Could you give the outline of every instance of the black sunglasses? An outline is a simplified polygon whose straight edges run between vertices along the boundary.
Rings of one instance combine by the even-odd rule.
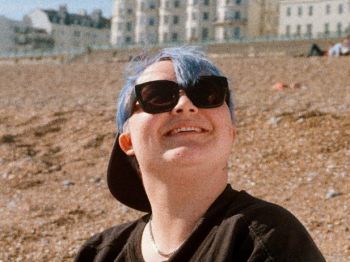
[[[213,108],[221,106],[225,101],[229,104],[229,91],[227,79],[221,76],[201,76],[195,83],[185,88],[181,86],[177,83],[169,80],[158,80],[142,83],[135,86],[136,98],[142,108],[145,112],[153,114],[171,111],[177,104],[180,96],[179,92],[181,88],[194,105],[199,108]]]

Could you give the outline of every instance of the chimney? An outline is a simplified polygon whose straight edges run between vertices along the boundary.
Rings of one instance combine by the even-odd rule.
[[[102,10],[100,9],[96,9],[92,11],[91,17],[94,19],[92,20],[99,21],[102,16]]]
[[[86,16],[87,15],[87,11],[84,9],[82,9],[77,13],[82,16]]]
[[[60,5],[59,8],[59,12],[60,14],[64,14],[67,13],[67,6],[65,3],[64,5]]]

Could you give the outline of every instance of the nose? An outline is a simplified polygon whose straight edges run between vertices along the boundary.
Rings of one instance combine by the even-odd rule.
[[[185,113],[197,113],[198,111],[198,109],[187,96],[183,90],[180,90],[180,96],[178,102],[174,108],[173,108],[172,112],[176,114]]]

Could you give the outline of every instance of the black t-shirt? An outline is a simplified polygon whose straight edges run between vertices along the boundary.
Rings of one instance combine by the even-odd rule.
[[[243,191],[237,192],[228,185],[224,191],[213,203],[199,222],[197,227],[181,247],[168,261],[202,261],[232,261],[236,262],[281,261],[299,261],[316,262],[325,261],[321,253],[304,227],[290,212],[279,206],[253,197]],[[77,262],[93,261],[97,262],[118,261],[144,262],[141,251],[141,239],[143,230],[149,219],[149,214],[135,221],[113,227],[92,237],[81,247],[75,260]]]

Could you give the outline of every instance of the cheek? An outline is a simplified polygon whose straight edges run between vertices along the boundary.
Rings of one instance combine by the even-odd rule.
[[[152,115],[147,113],[141,112],[142,113],[135,114],[129,121],[129,126],[130,130],[131,138],[135,151],[143,151],[144,146],[145,147],[150,146],[156,137],[158,128],[157,129],[158,123],[157,118]]]

